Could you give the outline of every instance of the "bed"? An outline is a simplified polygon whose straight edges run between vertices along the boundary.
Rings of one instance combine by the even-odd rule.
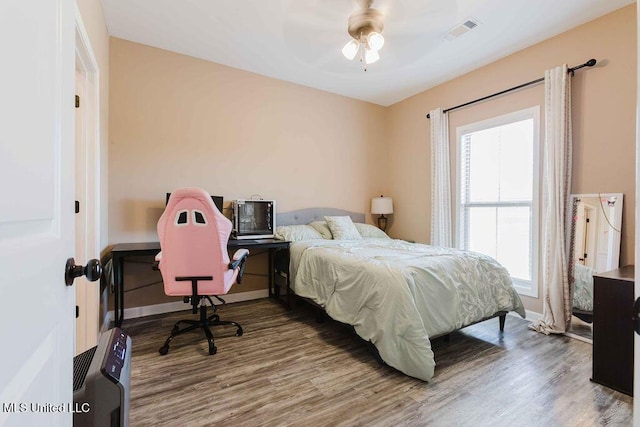
[[[442,248],[392,239],[373,226],[364,224],[364,215],[333,209],[310,209],[279,215],[277,236],[291,241],[289,271],[291,290],[298,296],[309,300],[321,307],[332,319],[351,325],[359,336],[374,345],[381,359],[387,364],[410,376],[429,381],[434,373],[435,363],[430,338],[447,334],[471,324],[501,315],[501,329],[504,324],[504,316],[509,310],[526,317],[523,306],[506,270],[490,257],[476,253],[448,248]],[[332,222],[336,218],[345,225],[346,233]],[[326,227],[332,234],[330,238],[327,234]],[[353,232],[354,227],[359,237]]]

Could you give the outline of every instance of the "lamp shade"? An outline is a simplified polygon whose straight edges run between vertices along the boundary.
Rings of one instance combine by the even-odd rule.
[[[356,40],[352,39],[343,47],[342,52],[345,57],[350,60],[354,59],[358,51],[360,46],[358,42]]]
[[[385,197],[381,196],[381,197],[372,198],[371,205],[371,214],[393,214],[393,201],[391,197]]]
[[[370,49],[365,49],[365,60],[366,64],[372,64],[379,60],[380,58],[378,51]]]
[[[377,51],[381,49],[383,47],[384,43],[384,38],[381,33],[375,32],[371,32],[367,37],[367,41],[370,48],[371,49]]]

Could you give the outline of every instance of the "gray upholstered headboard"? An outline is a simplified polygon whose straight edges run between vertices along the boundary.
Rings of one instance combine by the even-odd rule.
[[[313,221],[320,221],[324,220],[324,216],[350,216],[353,222],[364,223],[365,221],[365,213],[357,213],[335,208],[308,208],[294,211],[276,214],[276,226],[308,224]]]

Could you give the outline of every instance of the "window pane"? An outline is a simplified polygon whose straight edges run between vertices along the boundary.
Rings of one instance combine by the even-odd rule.
[[[498,247],[496,259],[507,269],[512,277],[527,280],[531,280],[531,246],[530,241],[531,207],[503,207],[498,209],[497,246]]]
[[[512,277],[531,281],[531,248],[530,241],[531,207],[474,207],[468,209],[468,241],[469,245],[467,249],[493,257],[508,270]]]
[[[533,119],[512,123],[499,128],[501,133],[500,156],[500,163],[499,200],[520,201],[528,201],[532,199],[533,153]]]
[[[533,152],[533,119],[525,120],[470,133],[463,135],[462,153],[462,173],[463,177],[462,200],[468,202],[528,201],[532,200]]]
[[[468,176],[468,201],[475,202],[497,201],[499,197],[499,169],[498,165],[499,147],[499,141],[498,134],[495,128],[476,132],[469,134],[467,149],[468,151],[467,157],[468,165],[466,165]]]
[[[490,256],[496,258],[498,251],[496,235],[496,230],[497,208],[493,207],[477,207],[468,209],[468,247],[465,248],[472,251],[483,253]]]

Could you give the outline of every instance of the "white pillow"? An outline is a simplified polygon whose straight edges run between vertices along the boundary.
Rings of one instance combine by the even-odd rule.
[[[358,240],[362,239],[362,237],[356,228],[354,224],[349,216],[325,216],[325,219],[333,237],[333,239],[338,240]]]
[[[326,221],[315,221],[310,223],[310,225],[320,233],[324,239],[333,239],[333,236],[330,230]]]
[[[377,227],[373,225],[361,223],[354,223],[355,227],[363,238],[385,238],[390,239],[390,237],[383,231]]]
[[[277,239],[289,241],[294,242],[304,240],[323,239],[322,235],[315,229],[309,225],[291,225],[287,226],[277,226],[275,233],[275,238]]]

